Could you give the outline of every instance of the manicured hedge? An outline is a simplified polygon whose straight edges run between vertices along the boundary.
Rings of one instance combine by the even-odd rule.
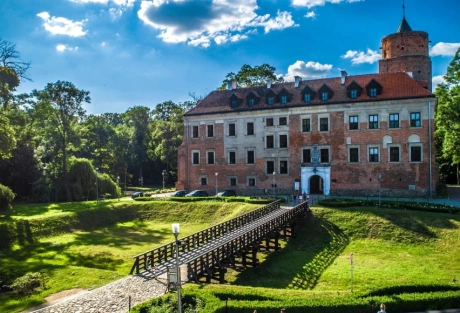
[[[4,185],[0,184],[0,211],[4,211],[9,209],[13,200],[14,200],[15,195],[10,188]]]

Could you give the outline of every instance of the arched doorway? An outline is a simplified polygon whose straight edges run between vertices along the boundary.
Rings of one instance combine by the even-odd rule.
[[[324,187],[323,180],[319,175],[315,175],[310,177],[310,194],[323,194],[324,190]]]

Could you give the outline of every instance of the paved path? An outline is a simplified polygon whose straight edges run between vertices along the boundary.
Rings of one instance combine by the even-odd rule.
[[[175,265],[172,260],[158,267],[158,272],[154,273],[150,272],[144,272],[138,275],[129,276],[72,298],[47,307],[31,312],[48,313],[122,313],[128,312],[129,308],[129,302],[131,296],[131,307],[156,297],[163,295],[167,292],[166,279],[166,267]],[[194,258],[207,251],[225,243],[241,235],[241,231],[248,231],[284,213],[286,209],[294,207],[294,203],[289,203],[282,207],[251,223],[229,233],[214,241],[187,252],[180,255],[180,263],[185,264]],[[186,283],[187,273],[186,265],[181,266],[181,274],[182,282]],[[155,277],[158,273],[159,277]]]

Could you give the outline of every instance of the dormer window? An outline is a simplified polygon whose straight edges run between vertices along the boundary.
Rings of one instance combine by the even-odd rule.
[[[291,101],[292,95],[289,91],[284,88],[282,88],[278,95],[279,102],[282,104],[286,104]]]
[[[363,89],[356,81],[352,81],[347,87],[347,94],[350,99],[356,99],[361,96],[361,93]]]
[[[273,105],[275,101],[275,98],[273,97],[268,97],[268,100],[267,101],[269,105]]]
[[[253,91],[249,91],[246,95],[247,106],[250,107],[252,107],[258,103],[259,99],[258,95],[254,92]]]
[[[236,108],[237,106],[237,100],[232,100],[231,102],[231,106],[232,108]]]
[[[248,101],[248,103],[249,107],[253,107],[255,103],[255,99],[254,98],[250,98]]]
[[[302,98],[304,102],[309,102],[314,100],[315,96],[315,91],[307,85],[307,87],[306,85],[302,91]]]
[[[304,94],[304,98],[303,96],[304,102],[310,102],[311,100],[311,95],[309,94]]]
[[[331,88],[328,85],[324,84],[319,88],[318,93],[319,94],[322,101],[326,101],[331,99],[333,96],[333,92]]]
[[[372,98],[376,97],[382,93],[382,86],[374,79],[372,79],[366,86],[367,95]]]
[[[269,88],[266,92],[264,96],[265,96],[265,100],[266,104],[270,105],[274,105],[276,101],[277,95],[273,90]]]
[[[232,108],[233,109],[237,108],[239,104],[240,104],[242,99],[238,98],[238,96],[234,93],[230,96],[229,100],[231,109]]]
[[[358,90],[354,89],[350,91],[350,98],[352,99],[356,99],[357,97],[357,91]]]
[[[281,97],[281,104],[286,104],[287,102],[287,97],[288,96],[284,95],[282,96]]]

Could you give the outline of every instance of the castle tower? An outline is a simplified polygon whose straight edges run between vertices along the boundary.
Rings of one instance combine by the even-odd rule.
[[[429,56],[429,46],[428,33],[421,31],[413,31],[406,20],[403,13],[403,18],[399,27],[396,33],[385,36],[382,40],[382,58],[379,62],[379,73],[384,73],[407,72],[425,88],[431,91],[432,87],[432,81],[431,60]]]

